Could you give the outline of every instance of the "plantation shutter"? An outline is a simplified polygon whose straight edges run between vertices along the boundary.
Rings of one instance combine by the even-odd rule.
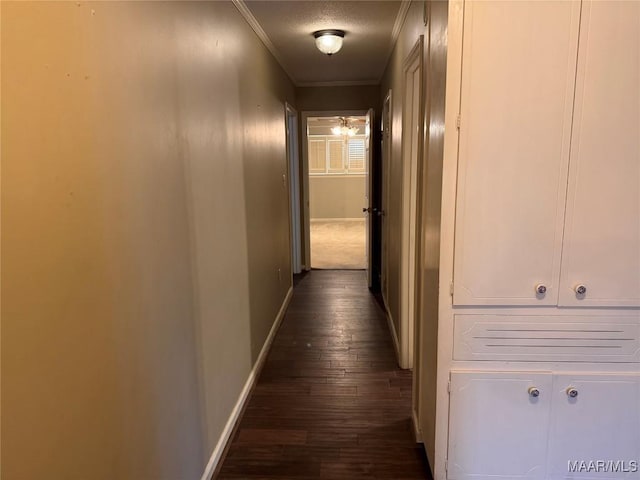
[[[324,139],[322,140],[309,140],[309,173],[326,173],[326,144]]]
[[[348,167],[349,173],[365,172],[366,160],[365,141],[361,139],[351,139],[348,143]]]
[[[329,173],[344,173],[345,168],[343,154],[343,140],[328,140],[329,148]]]

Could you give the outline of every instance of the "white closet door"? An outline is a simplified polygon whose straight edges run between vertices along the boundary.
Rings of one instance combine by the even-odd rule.
[[[640,2],[636,1],[585,2],[581,21],[574,121],[570,166],[569,185],[560,295],[560,304],[568,306],[640,306]],[[582,295],[575,293],[578,285],[584,285],[586,292]]]
[[[580,7],[580,2],[562,1],[521,2],[484,1],[465,2],[460,121],[458,194],[456,219],[454,303],[460,305],[555,305],[557,300],[565,200]],[[537,284],[546,285],[546,295],[536,295]]]
[[[640,461],[640,377],[636,375],[597,375],[593,374],[577,375],[562,374],[554,376],[549,451],[549,460],[547,474],[549,479],[639,479],[640,473],[631,462]],[[589,462],[606,462],[600,466],[590,467]],[[569,395],[571,390],[576,394],[575,398]]]
[[[552,378],[551,373],[509,372],[451,372],[449,445],[448,454],[448,480],[471,480],[490,479],[494,480],[545,479],[545,474]],[[531,391],[537,388],[538,396]]]

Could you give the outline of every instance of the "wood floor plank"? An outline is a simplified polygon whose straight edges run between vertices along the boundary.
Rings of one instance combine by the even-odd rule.
[[[294,280],[295,288],[289,307],[216,478],[221,479],[345,479],[358,478],[406,480],[413,479],[431,479],[423,447],[414,442],[411,418],[412,372],[399,370],[384,311],[366,286],[364,271],[313,271]]]

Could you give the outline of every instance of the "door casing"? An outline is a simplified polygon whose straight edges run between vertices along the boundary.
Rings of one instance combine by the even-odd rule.
[[[402,197],[401,240],[400,323],[399,341],[400,345],[400,356],[399,363],[402,368],[413,368],[415,348],[415,331],[418,290],[417,265],[419,257],[419,245],[417,232],[420,232],[420,186],[419,182],[424,143],[423,94],[423,51],[424,37],[421,35],[404,62],[403,73],[404,92],[402,110]]]
[[[302,268],[302,255],[300,213],[300,191],[299,172],[300,168],[298,142],[298,113],[289,103],[285,103],[286,140],[288,173],[288,179],[290,215],[291,261],[292,262],[291,269],[293,274],[301,273]]]

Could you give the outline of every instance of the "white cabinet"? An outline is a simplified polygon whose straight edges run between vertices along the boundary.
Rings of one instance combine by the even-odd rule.
[[[497,305],[640,306],[640,2],[486,2],[465,2],[460,112],[454,272],[454,305]],[[577,295],[575,288],[584,284],[587,293]],[[543,285],[544,294],[536,294],[536,286]]]
[[[591,479],[605,479],[640,478],[640,470],[633,471],[631,461],[640,461],[640,383],[637,376],[607,375],[562,374],[555,376],[551,402],[553,411],[549,435],[548,479],[566,478],[570,464],[594,461],[610,461],[619,465],[619,469],[629,471],[610,472],[608,476],[604,470],[613,466],[604,465],[599,472],[582,471],[582,475],[575,475],[570,478]],[[575,398],[567,394],[572,389],[578,394]]]
[[[580,7],[576,2],[488,2],[465,2],[460,119],[458,197],[456,215],[455,304],[502,305],[520,305],[534,302],[536,284],[546,284],[547,294],[537,301],[541,304],[556,304],[561,252],[565,197]]]
[[[640,375],[578,374],[553,374],[549,372],[482,372],[452,371],[451,376],[449,443],[447,478],[451,480],[508,479],[627,479],[640,477],[640,472],[633,470],[633,462],[640,460]],[[587,470],[570,472],[571,466],[602,462],[612,462],[597,472]],[[613,471],[616,465],[619,471]]]
[[[640,480],[640,226],[640,1],[453,1],[451,2],[447,90],[447,125],[459,125],[445,135],[445,159],[442,239],[441,290],[453,279],[453,300],[440,296],[438,330],[438,394],[436,422],[435,477],[439,480],[523,479],[536,480]],[[443,391],[449,375],[449,395]],[[532,386],[541,394],[530,395]]]
[[[529,388],[537,388],[539,392],[551,392],[552,377],[550,373],[452,372],[451,376],[448,478],[457,480],[482,478],[505,479],[543,479],[545,471],[546,442],[550,411],[550,395],[534,397],[530,395]]]
[[[574,119],[570,163],[570,168],[560,296],[560,305],[577,306],[640,305],[640,1],[621,1],[617,2],[585,2],[582,11]],[[587,289],[585,296],[577,296],[574,287],[582,283]]]

